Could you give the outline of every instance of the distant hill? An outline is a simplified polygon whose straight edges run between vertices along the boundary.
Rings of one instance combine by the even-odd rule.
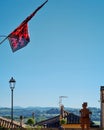
[[[14,108],[14,119],[20,119],[18,118],[22,115],[25,119],[26,118],[32,117],[33,112],[35,117],[35,118],[37,122],[42,120],[51,118],[59,114],[60,112],[60,111],[58,107],[29,107],[25,108],[17,106],[15,107]],[[91,112],[92,110],[92,115],[91,117],[92,121],[100,121],[100,108],[90,107],[91,108],[89,108]],[[3,107],[1,107],[0,110],[0,116],[7,117],[5,118],[10,118],[11,116],[11,108]],[[77,115],[79,115],[79,108],[65,108],[66,111],[71,112]]]

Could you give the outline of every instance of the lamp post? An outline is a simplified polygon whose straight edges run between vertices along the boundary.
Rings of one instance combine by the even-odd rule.
[[[12,77],[9,82],[11,91],[11,124],[13,129],[13,91],[15,87],[15,83],[16,83],[15,79],[12,78],[14,77]]]

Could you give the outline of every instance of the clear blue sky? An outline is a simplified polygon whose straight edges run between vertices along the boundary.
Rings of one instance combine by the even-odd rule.
[[[11,92],[9,86],[9,81],[12,76],[16,79],[16,85],[14,91],[14,106],[21,106],[25,107],[30,106],[49,106],[58,107],[59,100],[59,96],[68,96],[68,98],[64,98],[62,102],[65,107],[76,107],[80,108],[83,102],[87,101],[89,106],[94,107],[100,107],[100,103],[98,101],[100,98],[100,86],[104,86],[104,1],[102,0],[49,0],[47,4],[32,18],[29,22],[30,43],[25,47],[21,49],[14,53],[12,53],[8,39],[0,45],[0,75],[0,106],[6,106],[10,107],[11,96]],[[7,35],[13,31],[18,25],[40,5],[45,1],[43,0],[9,0],[0,0],[0,35]]]

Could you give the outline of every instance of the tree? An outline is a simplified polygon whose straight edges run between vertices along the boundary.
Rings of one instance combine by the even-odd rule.
[[[60,125],[66,124],[67,122],[67,120],[63,118],[60,120]]]
[[[27,121],[27,124],[30,125],[34,125],[35,121],[33,118],[29,118]]]

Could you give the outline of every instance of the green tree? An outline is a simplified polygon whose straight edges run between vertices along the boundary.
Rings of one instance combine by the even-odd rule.
[[[67,123],[67,120],[63,118],[63,119],[60,120],[60,124],[62,125]]]
[[[27,124],[30,125],[34,125],[35,124],[35,120],[33,118],[29,118],[27,121]]]

